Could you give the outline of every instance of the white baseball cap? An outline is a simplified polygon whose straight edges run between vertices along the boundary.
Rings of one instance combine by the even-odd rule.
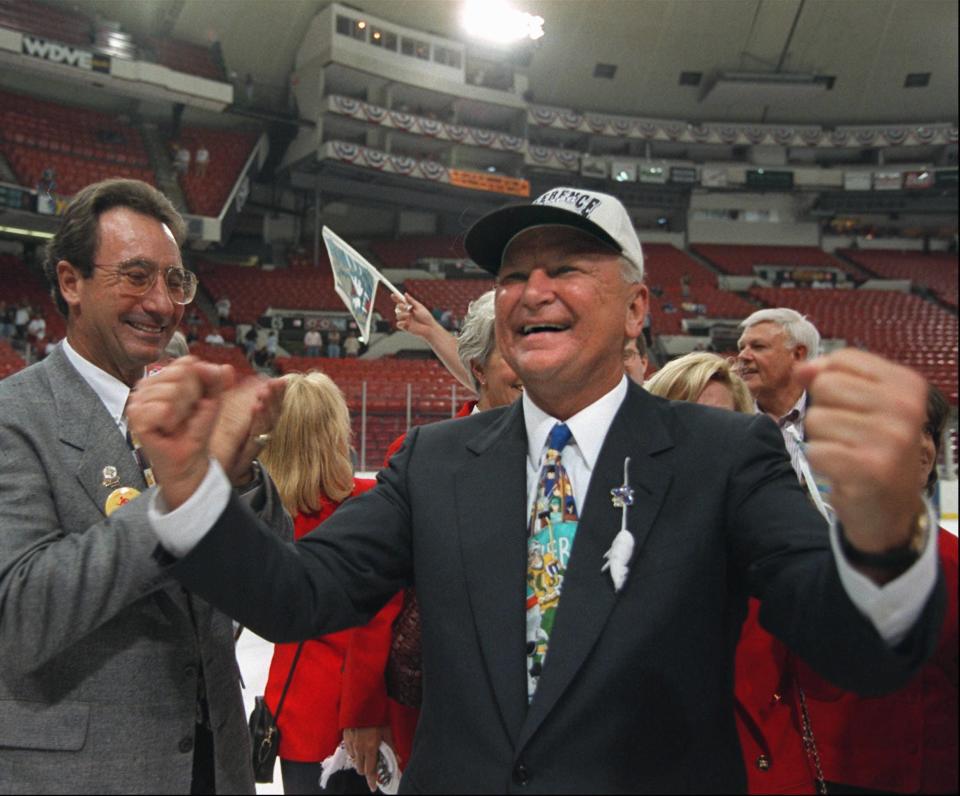
[[[612,195],[569,187],[557,187],[541,195],[530,204],[509,206],[490,212],[475,223],[467,233],[464,243],[466,250],[474,262],[495,275],[499,272],[503,255],[508,245],[518,234],[532,227],[554,225],[570,227],[582,230],[615,249],[633,264],[642,280],[644,268],[644,260],[641,246],[630,218],[622,203]]]

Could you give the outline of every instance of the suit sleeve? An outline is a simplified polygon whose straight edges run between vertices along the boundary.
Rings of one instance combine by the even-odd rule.
[[[749,419],[747,430],[725,446],[737,452],[737,459],[728,476],[726,519],[728,538],[736,570],[744,575],[747,590],[761,600],[759,622],[822,675],[840,687],[865,695],[884,693],[903,686],[934,649],[942,620],[945,596],[942,575],[910,633],[895,647],[888,646],[871,622],[854,606],[842,585],[830,545],[827,526],[800,489],[783,449],[782,437],[769,418],[759,416]]]
[[[339,724],[341,729],[380,726],[388,724],[388,714],[385,672],[392,641],[392,626],[402,607],[404,594],[400,591],[366,625],[356,628],[352,633],[344,663],[341,695]]]
[[[365,623],[393,596],[409,583],[412,575],[411,528],[407,480],[416,448],[417,430],[412,431],[407,444],[379,474],[377,487],[344,503],[321,527],[291,545],[279,540],[233,495],[218,521],[189,554],[171,564],[170,573],[187,588],[261,636],[277,643],[310,638]]]
[[[72,473],[49,471],[26,422],[14,422],[10,396],[6,396],[0,413],[7,417],[0,421],[0,656],[4,667],[21,674],[31,673],[116,616],[121,611],[163,585],[170,578],[151,556],[157,541],[146,519],[146,496],[119,508],[112,516],[77,533],[66,530],[53,494],[58,481],[73,477]]]

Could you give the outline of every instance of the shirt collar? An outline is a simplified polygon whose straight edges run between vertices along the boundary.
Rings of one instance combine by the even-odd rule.
[[[625,375],[614,388],[599,399],[565,421],[572,433],[571,443],[576,445],[589,469],[594,468],[608,430],[627,393],[627,380]],[[528,458],[534,469],[538,468],[545,448],[549,432],[559,420],[549,415],[537,406],[530,397],[528,391],[523,391],[522,398],[528,445]]]
[[[126,384],[87,360],[72,347],[67,339],[63,340],[63,350],[66,357],[99,398],[121,430],[125,430],[124,412],[130,389]]]
[[[782,428],[790,423],[797,424],[802,424],[805,419],[807,404],[807,392],[803,391],[800,397],[794,406],[787,413],[776,420],[779,427]],[[766,414],[755,401],[755,414]]]

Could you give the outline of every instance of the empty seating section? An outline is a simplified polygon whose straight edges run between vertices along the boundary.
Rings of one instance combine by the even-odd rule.
[[[408,237],[396,240],[371,241],[370,248],[383,265],[388,268],[407,268],[413,266],[417,260],[425,258],[450,259],[466,259],[467,255],[463,245],[463,236],[427,236],[423,237]]]
[[[189,209],[192,213],[208,216],[219,216],[257,140],[256,134],[223,130],[196,128],[183,128],[177,142],[191,151],[191,165],[189,173],[180,175],[180,184],[184,191]],[[209,152],[209,161],[205,172],[201,177],[196,168],[196,152],[202,147]]]
[[[70,196],[89,183],[112,177],[137,178],[155,185],[155,178],[139,130],[106,113],[62,105],[0,90],[0,145],[21,185],[36,187],[45,169],[52,168],[55,172],[56,191],[59,195]]]
[[[137,42],[142,59],[154,61],[171,69],[216,81],[224,82],[226,78],[220,65],[214,56],[211,48],[163,37],[140,37]]]
[[[18,304],[25,299],[33,309],[41,312],[46,323],[46,339],[61,340],[66,334],[66,321],[60,314],[51,298],[44,278],[28,269],[26,265],[18,258],[8,254],[0,254],[0,300]]]
[[[708,244],[695,244],[690,247],[694,252],[705,258],[724,273],[734,275],[754,275],[754,266],[765,265],[779,265],[799,267],[835,267],[859,279],[862,275],[857,267],[843,262],[817,247]]]
[[[495,285],[493,280],[477,279],[451,280],[407,279],[404,284],[404,289],[429,309],[450,310],[457,319],[462,320],[470,303]]]
[[[329,375],[343,391],[351,411],[355,448],[361,449],[361,410],[363,403],[363,384],[366,383],[366,398],[367,416],[365,465],[370,469],[379,469],[388,445],[406,430],[406,420],[408,385],[410,390],[412,425],[450,418],[465,400],[473,396],[457,383],[440,363],[432,359],[399,359],[387,357],[373,360],[290,357],[277,357],[277,366],[283,373],[300,372],[316,369]]]
[[[717,275],[685,253],[668,244],[644,244],[646,282],[651,288],[651,321],[654,334],[682,334],[682,319],[701,315],[712,318],[743,318],[756,308],[732,292],[719,290],[717,286]],[[683,280],[686,275],[689,281],[689,296],[683,297]],[[684,305],[704,305],[706,312],[702,313],[694,309],[684,309]]]
[[[24,368],[26,364],[24,360],[11,346],[8,341],[4,339],[0,339],[0,379],[4,378]]]
[[[958,326],[956,317],[942,308],[915,295],[889,291],[753,288],[750,293],[767,305],[789,307],[805,314],[815,323],[824,338],[845,338],[847,345],[863,347],[915,368],[945,393],[952,404],[957,405],[957,360]]]
[[[333,278],[327,257],[323,254],[319,267],[299,266],[267,271],[257,267],[245,267],[195,262],[201,288],[206,290],[214,302],[225,297],[231,300],[231,318],[238,323],[255,323],[270,307],[278,309],[345,311],[345,306],[335,291]],[[382,286],[378,291],[374,307],[384,318],[391,321],[395,317],[392,303]]]
[[[926,287],[934,291],[939,298],[954,308],[958,308],[958,257],[956,253],[937,252],[925,253],[913,251],[889,250],[849,250],[843,250],[843,255],[852,260],[869,272],[881,278],[892,279],[909,279],[916,285]]]
[[[89,47],[92,41],[92,32],[91,19],[70,9],[66,4],[48,4],[24,0],[0,0],[0,26],[24,33],[68,44]]]

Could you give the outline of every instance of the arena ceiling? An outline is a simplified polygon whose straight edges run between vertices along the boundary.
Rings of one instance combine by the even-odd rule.
[[[892,122],[958,121],[958,0],[511,0],[515,6],[543,16],[546,35],[530,52],[528,73],[533,102],[577,109],[694,121],[791,122],[866,124]],[[312,17],[330,0],[140,0],[126,4],[112,0],[72,0],[71,6],[120,22],[130,33],[169,35],[199,44],[219,39],[229,68],[242,76],[250,72],[257,83],[281,89],[286,85],[296,51]],[[704,92],[719,71],[804,72],[834,78],[832,89],[800,102],[781,100],[767,104],[745,99],[734,103]],[[466,41],[459,24],[460,0],[353,0],[351,6],[388,21]],[[930,74],[926,88],[904,88],[907,74]],[[702,72],[701,86],[679,86],[681,72]],[[594,78],[597,63],[616,65],[614,79]]]

